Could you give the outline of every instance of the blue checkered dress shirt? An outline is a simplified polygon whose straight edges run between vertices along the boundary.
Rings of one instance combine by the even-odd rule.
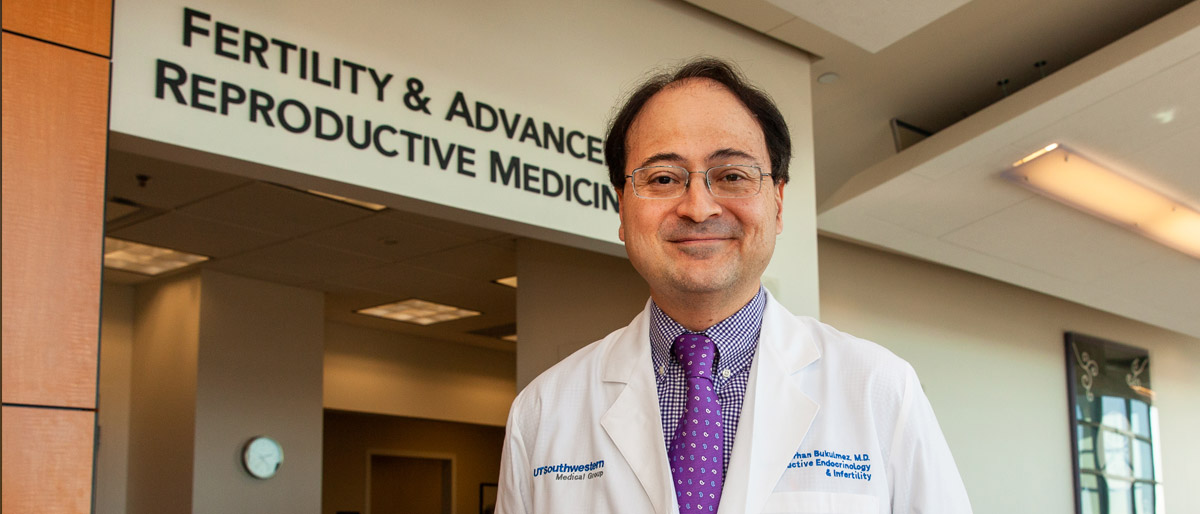
[[[722,412],[724,426],[723,473],[727,471],[753,358],[759,338],[766,299],[765,290],[760,286],[758,294],[739,311],[704,331],[717,347],[717,360],[714,364],[714,382]],[[650,334],[653,370],[656,378],[665,448],[669,448],[674,433],[685,408],[686,379],[680,363],[670,356],[671,341],[688,330],[662,312],[652,301]]]

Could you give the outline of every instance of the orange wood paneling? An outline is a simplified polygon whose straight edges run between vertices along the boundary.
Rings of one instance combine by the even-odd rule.
[[[2,261],[2,290],[3,402],[85,408],[95,408],[102,250],[109,60],[7,33],[3,35]]]
[[[3,0],[2,7],[3,29],[35,37],[67,46],[106,56],[110,55],[112,0]]]
[[[85,514],[90,511],[93,456],[94,412],[86,411],[4,406],[2,415],[3,513],[44,513]]]

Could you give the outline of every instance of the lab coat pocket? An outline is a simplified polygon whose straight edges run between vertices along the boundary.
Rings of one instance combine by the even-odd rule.
[[[793,492],[776,492],[769,495],[763,514],[874,514],[879,512],[879,500],[876,496],[859,494],[803,491]]]

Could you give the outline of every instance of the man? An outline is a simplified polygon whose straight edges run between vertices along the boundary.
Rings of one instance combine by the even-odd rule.
[[[948,448],[911,366],[883,348],[839,332],[812,319],[792,316],[759,285],[782,227],[782,208],[791,148],[787,126],[775,105],[722,60],[700,59],[653,79],[634,92],[614,119],[606,140],[606,158],[620,202],[620,234],[633,265],[650,285],[651,302],[631,324],[573,354],[534,380],[515,400],[509,418],[499,486],[498,511],[503,514],[588,512],[637,513],[714,512],[727,513],[970,513],[970,505]]]

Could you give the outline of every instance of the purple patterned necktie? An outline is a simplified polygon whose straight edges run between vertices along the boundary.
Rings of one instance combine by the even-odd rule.
[[[680,362],[686,376],[687,395],[684,412],[668,453],[680,512],[717,512],[723,483],[722,416],[711,376],[716,350],[715,344],[706,335],[685,333],[674,339],[671,352]]]

